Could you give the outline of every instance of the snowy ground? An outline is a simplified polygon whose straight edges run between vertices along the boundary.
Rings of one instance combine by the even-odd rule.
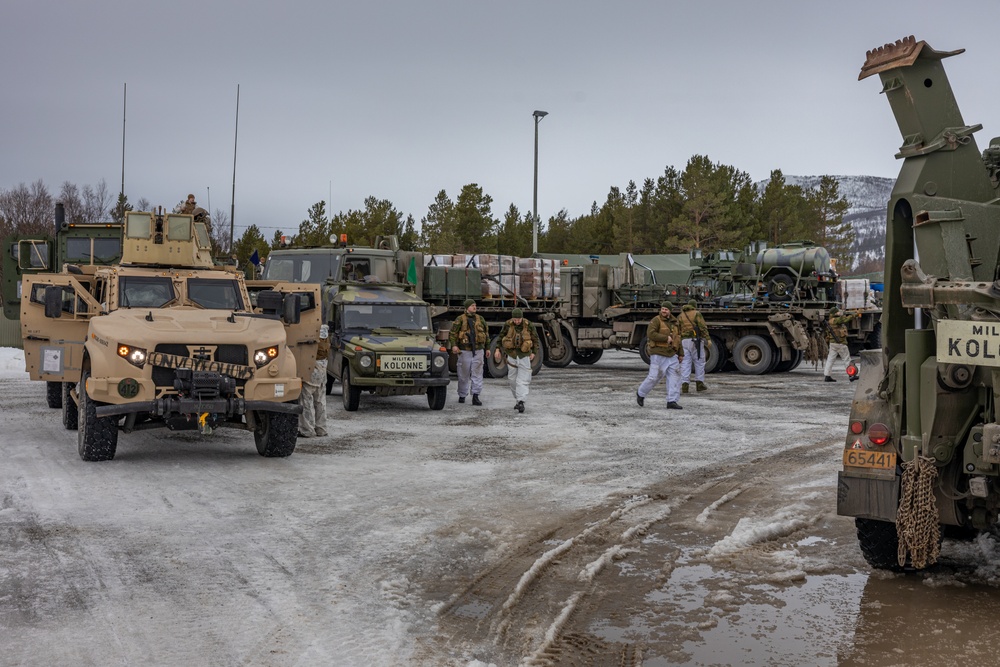
[[[377,399],[364,394],[359,412],[343,412],[337,393],[328,397],[330,437],[300,440],[294,456],[281,460],[259,458],[246,432],[225,430],[211,436],[153,431],[122,435],[112,463],[83,463],[76,454],[76,432],[63,430],[58,412],[45,407],[44,384],[27,381],[19,351],[0,352],[0,598],[1,664],[455,665],[892,664],[934,664],[931,659],[991,659],[988,620],[1000,612],[996,543],[988,538],[968,546],[945,545],[951,564],[923,578],[871,577],[854,543],[852,521],[835,516],[834,488],[851,388],[847,381],[827,385],[813,368],[761,378],[727,374],[709,376],[710,392],[682,397],[683,411],[667,411],[662,386],[639,408],[633,395],[646,370],[636,355],[609,353],[596,366],[545,370],[533,380],[527,411],[519,416],[504,381],[487,380],[482,409],[450,399],[443,412],[429,411],[424,397]],[[926,624],[940,612],[965,633],[959,648],[938,656],[939,626]],[[924,634],[901,643],[899,629],[915,622]],[[910,618],[914,605],[930,605]]]

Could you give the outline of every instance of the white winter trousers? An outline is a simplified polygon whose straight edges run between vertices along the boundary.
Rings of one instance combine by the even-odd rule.
[[[529,357],[515,358],[507,355],[506,359],[508,367],[508,384],[515,401],[522,401],[526,400],[529,390],[529,385],[532,377],[531,362]]]
[[[680,363],[676,355],[668,357],[654,354],[650,358],[650,366],[648,375],[638,388],[638,394],[645,398],[656,386],[665,375],[666,378],[666,402],[678,402],[680,397]]]

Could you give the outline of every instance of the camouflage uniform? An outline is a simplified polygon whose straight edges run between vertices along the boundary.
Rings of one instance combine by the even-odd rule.
[[[854,314],[838,315],[839,310],[836,306],[830,309],[828,325],[825,329],[825,336],[829,346],[829,350],[824,369],[824,379],[827,383],[836,381],[831,375],[834,363],[838,357],[845,360],[845,365],[850,362],[850,352],[847,343],[848,331],[846,325],[858,315]]]
[[[666,377],[667,399],[667,407],[673,409],[682,409],[679,404],[680,392],[680,376],[679,371],[680,361],[683,357],[683,349],[680,343],[680,328],[677,320],[669,311],[670,303],[664,302],[661,306],[661,314],[653,318],[647,328],[648,351],[650,356],[650,369],[647,378],[642,382],[637,391],[637,401],[640,406],[644,405],[644,399],[659,382],[661,378]]]
[[[683,306],[681,314],[678,318],[684,355],[680,366],[681,392],[687,394],[692,367],[694,367],[696,386],[697,391],[706,391],[707,387],[704,382],[707,353],[712,344],[708,328],[703,316],[697,311],[695,301],[690,301],[687,305]]]
[[[459,403],[463,403],[471,388],[474,405],[482,405],[479,396],[482,390],[485,353],[489,345],[488,327],[483,317],[475,314],[475,302],[469,298],[465,303],[466,311],[455,320],[449,336],[449,348],[459,355],[457,367]]]
[[[186,201],[182,205],[179,212],[183,214],[193,214],[197,206],[194,195],[193,194],[189,194]]]
[[[512,312],[512,318],[505,323],[500,334],[500,344],[507,358],[508,374],[508,383],[513,396],[516,402],[515,408],[520,412],[524,412],[524,402],[527,397],[532,374],[531,361],[539,351],[539,340],[534,327],[527,320],[523,319],[523,311],[516,307]],[[500,350],[495,352],[499,359]]]
[[[303,383],[301,398],[302,412],[299,421],[298,436],[303,437],[327,436],[325,425],[327,420],[326,407],[327,366],[330,347],[327,325],[322,325],[320,329],[320,336],[316,362],[309,380]]]

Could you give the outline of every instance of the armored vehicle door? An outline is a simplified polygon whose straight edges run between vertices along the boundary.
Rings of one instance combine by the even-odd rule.
[[[84,347],[87,338],[90,319],[100,311],[101,305],[90,292],[93,276],[78,276],[63,274],[42,274],[35,276],[25,275],[23,285],[21,324],[26,368],[32,380],[75,382],[80,378]],[[115,341],[94,340],[97,344],[108,346],[115,345]]]
[[[2,294],[4,315],[10,320],[18,320],[20,315],[23,276],[53,271],[53,244],[50,238],[44,237],[28,239],[14,236],[4,240],[5,250],[2,263]]]
[[[315,363],[319,340],[319,330],[323,322],[321,313],[320,286],[315,284],[293,283],[273,283],[271,289],[283,295],[295,295],[299,298],[297,310],[290,305],[283,308],[282,319],[285,325],[287,344],[296,360],[296,366],[299,377],[305,381],[310,378]],[[290,304],[287,297],[283,300],[286,304]]]

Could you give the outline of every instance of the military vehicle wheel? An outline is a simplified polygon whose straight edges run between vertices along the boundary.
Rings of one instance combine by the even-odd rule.
[[[429,387],[427,393],[428,404],[431,410],[442,410],[445,406],[447,398],[447,387]]]
[[[870,519],[856,518],[856,524],[859,546],[866,561],[874,568],[898,571],[902,570],[898,563],[898,537],[895,523]]]
[[[573,361],[573,348],[569,334],[565,327],[561,327],[562,341],[562,345],[558,347],[553,347],[548,345],[548,336],[543,342],[543,347],[545,347],[545,358],[543,361],[544,365],[553,368],[562,368],[567,366]]]
[[[772,372],[777,373],[789,372],[799,365],[803,357],[803,352],[800,350],[792,350],[792,354],[791,359],[784,361],[779,361]]]
[[[333,375],[328,374],[326,384],[326,395],[332,394],[332,390],[335,380]]]
[[[545,360],[545,352],[544,345],[540,345],[538,353],[535,355],[535,359],[531,361],[530,367],[531,365],[532,377],[538,374],[542,368]]]
[[[773,361],[774,354],[771,342],[759,335],[748,335],[739,339],[736,343],[733,350],[733,362],[741,373],[749,375],[760,375],[769,371]]]
[[[774,373],[781,362],[781,352],[777,345],[770,339],[766,339],[771,346],[772,352],[772,361],[766,373]]]
[[[863,347],[868,350],[881,349],[882,345],[881,337],[882,331],[882,325],[880,320],[874,324],[871,332],[869,334],[866,339]]]
[[[118,434],[117,419],[113,417],[97,418],[96,411],[97,403],[88,396],[86,389],[87,380],[90,375],[89,371],[85,371],[82,376],[80,384],[79,397],[80,402],[78,412],[78,453],[83,461],[101,461],[112,460],[116,453]]]
[[[485,365],[485,374],[492,378],[497,379],[505,378],[508,373],[508,366],[506,360],[506,354],[502,353],[500,362],[496,362],[494,356],[494,351],[500,347],[500,341],[499,336],[495,336],[491,342],[484,361]]]
[[[648,365],[650,364],[650,356],[648,350],[648,338],[644,335],[640,341],[639,346],[639,352],[640,356],[644,363]]]
[[[264,411],[260,411],[255,413],[256,423],[254,437],[257,450],[260,455],[266,457],[287,457],[293,453],[296,445],[299,415]]]
[[[357,411],[360,403],[361,388],[353,386],[351,382],[351,375],[349,365],[345,365],[341,377],[343,406],[346,411]]]
[[[715,336],[711,336],[712,346],[708,351],[705,368],[705,373],[712,373],[721,371],[726,362],[728,355],[725,345],[721,338]]]
[[[71,393],[72,389],[76,386],[75,383],[61,383],[62,394],[61,392],[62,402],[62,419],[65,430],[78,430],[79,413],[77,404],[73,399]]]
[[[794,279],[790,275],[783,273],[778,273],[769,280],[768,285],[768,295],[771,300],[780,301],[787,301],[791,300],[793,294],[795,283]]]
[[[574,362],[580,365],[593,365],[599,361],[603,354],[603,349],[583,349],[574,351],[573,360]]]
[[[46,396],[48,408],[57,409],[62,407],[62,382],[56,382],[46,381]]]

